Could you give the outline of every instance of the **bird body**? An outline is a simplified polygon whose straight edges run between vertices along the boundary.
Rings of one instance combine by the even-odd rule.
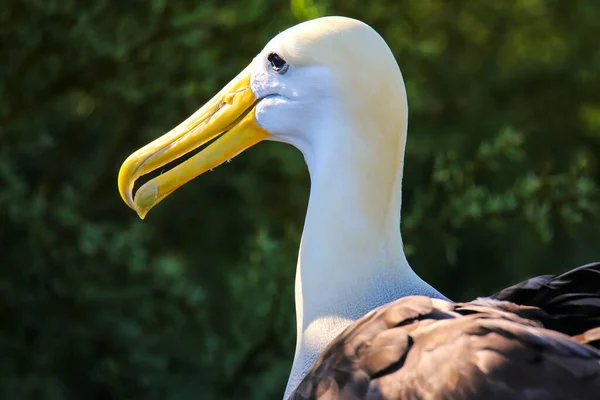
[[[600,292],[592,286],[600,282],[600,262],[580,267],[561,275],[537,277],[506,289],[492,296],[467,303],[457,303],[421,296],[411,296],[400,299],[373,310],[347,329],[326,348],[293,394],[292,399],[422,399],[489,400],[520,399],[588,400],[597,399],[600,386],[600,357],[599,344]]]
[[[489,305],[454,305],[417,275],[410,267],[403,251],[400,228],[401,187],[408,115],[406,92],[401,72],[387,44],[371,27],[357,20],[340,17],[326,17],[302,23],[281,33],[271,40],[246,68],[203,107],[174,129],[131,155],[122,166],[119,175],[119,190],[125,202],[143,218],[149,210],[180,186],[263,140],[281,141],[297,147],[303,154],[310,173],[311,189],[297,263],[295,290],[297,323],[297,346],[285,397],[290,396],[328,344],[343,351],[326,352],[303,382],[296,395],[314,397],[323,381],[336,390],[322,392],[324,397],[354,393],[355,382],[348,386],[323,375],[324,371],[338,371],[331,362],[343,359],[349,347],[363,348],[359,341],[368,337],[383,341],[385,350],[372,357],[366,394],[376,378],[394,381],[389,372],[396,356],[405,357],[415,367],[436,369],[412,371],[411,376],[420,378],[423,387],[410,395],[411,386],[404,386],[403,391],[380,393],[382,398],[429,398],[420,396],[445,387],[425,384],[436,370],[463,386],[465,377],[474,377],[465,371],[455,374],[439,365],[443,357],[426,359],[435,345],[452,348],[455,356],[468,349],[485,348],[487,335],[476,333],[488,328],[496,338],[502,330],[520,335],[542,327],[540,321],[526,319]],[[140,177],[213,140],[211,144],[181,164],[142,185],[133,197],[134,182]],[[561,335],[549,349],[570,350],[573,355],[586,355],[586,367],[593,368],[595,351]],[[419,345],[413,346],[409,335],[393,328],[397,322],[409,327],[418,323]],[[478,395],[477,382],[469,382],[471,389],[464,387],[465,396]],[[498,357],[485,356],[488,371],[500,362]],[[542,347],[556,337],[543,331]],[[474,333],[480,340],[472,343],[461,329]],[[504,349],[517,342],[513,339],[498,344]]]

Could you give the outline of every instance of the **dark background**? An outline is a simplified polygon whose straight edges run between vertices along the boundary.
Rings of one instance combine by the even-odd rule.
[[[599,178],[600,174],[600,1],[461,1],[173,0],[165,1],[3,0],[0,9],[0,387],[2,399],[174,399],[281,398],[296,345],[292,279],[308,193],[308,175],[299,151],[281,144],[263,143],[181,189],[158,206],[143,222],[122,202],[116,189],[119,165],[131,152],[167,131],[199,107],[244,67],[272,36],[303,19],[334,14],[356,17],[372,25],[389,43],[403,71],[409,95],[410,120],[405,176],[402,230],[409,260],[418,273],[451,298],[459,300],[487,294],[532,275],[558,272],[600,258]]]

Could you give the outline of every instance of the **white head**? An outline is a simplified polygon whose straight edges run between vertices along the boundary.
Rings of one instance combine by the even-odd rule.
[[[119,186],[123,199],[143,217],[156,204],[178,187],[263,139],[289,143],[300,149],[307,159],[310,169],[313,158],[337,155],[334,147],[354,151],[355,172],[364,173],[361,162],[373,164],[373,154],[377,154],[379,163],[389,162],[394,165],[389,168],[379,168],[378,174],[384,174],[389,188],[402,164],[407,118],[406,94],[401,73],[390,50],[382,38],[369,26],[359,21],[342,17],[326,17],[299,24],[279,34],[267,44],[250,65],[203,107],[173,130],[131,155],[122,166],[119,177]],[[132,194],[133,184],[136,179],[195,149],[219,135],[220,139],[187,162],[141,187],[133,201]],[[344,137],[336,136],[341,124],[349,128],[353,133]],[[215,145],[220,156],[211,150]],[[324,127],[333,129],[323,133]]]
[[[340,17],[328,17],[305,22],[282,32],[269,42],[252,63],[250,68],[252,89],[256,96],[261,99],[256,108],[257,123],[273,135],[272,139],[291,143],[308,153],[307,142],[317,149],[320,141],[327,138],[315,136],[315,126],[334,119],[356,127],[365,136],[344,139],[380,144],[382,138],[370,136],[383,131],[390,139],[403,137],[402,127],[406,122],[406,97],[401,73],[390,50],[382,38],[369,26],[359,21]]]
[[[324,346],[347,325],[373,308],[405,295],[418,294],[442,297],[439,293],[419,279],[410,268],[403,253],[399,231],[402,169],[407,123],[407,101],[402,75],[388,46],[374,30],[362,22],[342,17],[328,17],[302,23],[279,34],[256,56],[252,63],[205,105],[175,129],[131,155],[124,163],[119,174],[119,190],[125,202],[143,218],[151,208],[183,184],[262,140],[274,140],[292,144],[304,153],[311,177],[311,192],[300,250],[296,280],[296,306],[298,329],[297,348],[287,393],[293,389]],[[132,198],[132,190],[136,179],[201,146],[215,138],[214,142],[186,161],[144,184]]]

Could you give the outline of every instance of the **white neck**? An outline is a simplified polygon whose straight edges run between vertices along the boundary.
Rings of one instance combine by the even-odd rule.
[[[317,136],[328,138],[319,142],[318,151],[296,144],[304,154],[311,176],[310,198],[299,253],[296,276],[297,345],[291,373],[285,393],[285,399],[291,394],[326,345],[351,323],[373,309],[401,297],[416,294],[444,298],[438,292],[419,278],[410,267],[403,252],[400,228],[402,161],[404,150],[404,137],[396,148],[393,142],[387,148],[373,149],[369,144],[351,139],[361,137],[350,131],[350,126],[340,128],[339,119],[334,132],[324,129]]]

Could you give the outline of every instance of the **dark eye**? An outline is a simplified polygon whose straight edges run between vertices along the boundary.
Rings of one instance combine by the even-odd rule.
[[[285,60],[275,53],[270,53],[267,58],[267,59],[271,64],[272,69],[277,72],[281,74],[285,73],[287,71],[288,67],[289,66]]]

